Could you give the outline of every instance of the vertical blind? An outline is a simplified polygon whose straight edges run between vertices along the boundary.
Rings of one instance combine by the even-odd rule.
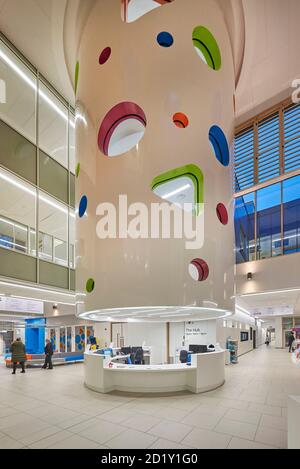
[[[282,103],[268,115],[258,116],[236,133],[234,145],[235,165],[235,193],[249,188],[255,185],[272,179],[289,172],[296,170],[300,168],[300,105],[285,105]]]

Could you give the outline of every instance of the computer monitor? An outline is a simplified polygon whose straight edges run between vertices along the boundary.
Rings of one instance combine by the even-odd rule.
[[[196,354],[199,353],[206,353],[207,351],[207,346],[205,345],[200,345],[197,344],[193,345],[189,345],[189,351]]]

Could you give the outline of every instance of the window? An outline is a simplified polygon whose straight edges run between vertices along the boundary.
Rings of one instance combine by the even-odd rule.
[[[1,103],[0,110],[0,118],[33,143],[36,144],[36,103],[37,81],[36,75],[14,55],[7,46],[0,42],[0,75],[5,84],[5,90],[4,103]]]
[[[36,218],[35,214],[36,210],[36,189],[29,184],[5,170],[0,168],[0,198],[1,202],[0,207],[0,247],[7,249],[13,250],[27,254],[35,254],[35,235],[36,225],[35,227]]]
[[[44,193],[40,192],[39,197],[39,257],[42,259],[59,264],[64,266],[68,265],[68,207]]]
[[[251,193],[244,196],[236,198],[235,203],[235,228],[236,250],[236,262],[237,264],[250,261],[255,259],[255,193]]]
[[[71,268],[75,270],[75,210],[70,209],[69,218],[69,252],[69,263]]]
[[[281,231],[281,185],[279,182],[278,184],[272,185],[257,191],[257,258],[262,259],[277,256],[282,254]]]
[[[70,117],[69,124],[69,168],[71,172],[75,175],[75,168],[76,164],[75,157],[75,118],[72,114]]]
[[[238,192],[242,190],[246,189],[254,185],[254,140],[253,127],[242,132],[235,137],[234,147],[235,159],[235,191]]]
[[[279,127],[279,115],[278,113],[266,119],[259,123],[257,132],[258,136],[258,173],[257,182],[260,183],[280,175],[280,170]]]
[[[68,168],[68,110],[64,104],[42,83],[40,83],[39,104],[39,146],[44,152],[65,167]]]
[[[284,111],[284,161],[285,165],[284,168],[285,172],[291,171],[300,168],[300,105],[290,107]]]
[[[0,42],[0,225],[0,275],[62,288],[75,290],[75,225],[75,122],[74,111],[66,101],[39,75],[37,70],[25,60],[4,37]]]
[[[283,224],[284,222],[283,231],[283,245],[284,253],[287,254],[300,251],[300,176],[296,176],[296,177],[283,181]]]
[[[254,192],[235,198],[235,230],[236,252],[236,262],[237,264],[257,259],[258,260],[296,252],[300,252],[300,175],[298,175]]]
[[[243,125],[239,126],[236,131],[234,151],[235,155],[235,191],[238,192],[249,188],[257,184],[274,179],[282,174],[294,171],[300,168],[300,105],[291,105],[290,100],[279,104],[276,108],[257,116]]]

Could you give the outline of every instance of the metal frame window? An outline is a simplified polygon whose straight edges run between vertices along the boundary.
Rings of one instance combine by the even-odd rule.
[[[281,181],[270,184],[254,191],[250,191],[245,194],[236,197],[235,212],[236,263],[237,264],[300,252],[300,174],[290,178],[286,178]]]
[[[36,208],[35,212],[36,223],[34,240],[31,235],[32,231],[31,227],[24,226],[23,230],[27,233],[27,241],[24,246],[17,242],[16,229],[22,225],[13,220],[10,222],[14,227],[13,240],[2,240],[2,245],[0,242],[0,249],[8,249],[20,252],[24,255],[33,256],[37,258],[37,283],[39,283],[39,257],[37,254],[39,251],[39,236],[35,236],[39,231],[39,200],[40,188],[53,199],[57,199],[57,203],[64,203],[68,217],[68,241],[70,238],[70,225],[69,218],[75,212],[71,202],[70,181],[71,177],[74,176],[75,168],[70,166],[70,126],[74,126],[75,118],[75,111],[71,106],[49,83],[39,72],[10,42],[1,32],[0,34],[0,48],[2,44],[11,56],[15,56],[22,66],[28,69],[35,81],[32,86],[35,87],[35,130],[36,138],[34,144],[36,151],[36,173],[35,180],[29,180],[22,174],[18,174],[18,168],[8,168],[4,165],[0,164],[1,167],[20,179],[20,183],[23,180],[31,183],[33,190],[36,190]],[[55,195],[48,192],[44,189],[40,187],[40,145],[39,132],[40,128],[39,115],[39,100],[41,96],[40,84],[49,92],[61,107],[65,109],[64,113],[67,124],[66,144],[67,146],[67,156],[66,171],[68,172],[67,183],[68,202],[59,200]],[[75,260],[74,246],[68,244],[66,252],[67,259],[65,262],[69,272],[69,289],[71,289],[71,274],[74,269],[74,258]],[[55,259],[54,250],[52,249],[52,258],[49,260],[57,265],[62,265],[61,259]],[[12,127],[19,135],[23,136],[19,129]],[[57,160],[50,156],[48,157],[59,165],[60,164]],[[55,245],[55,239],[52,235],[52,245]],[[31,243],[35,243],[34,247]],[[53,105],[55,109],[55,102]]]

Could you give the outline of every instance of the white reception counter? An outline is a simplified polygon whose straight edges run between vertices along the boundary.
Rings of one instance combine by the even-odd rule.
[[[192,362],[190,366],[184,364],[162,365],[132,365],[114,364],[112,368],[108,367],[108,362],[107,358],[92,351],[88,351],[84,355],[85,385],[90,389],[102,393],[107,393],[115,390],[119,391],[141,393],[154,393],[175,392],[188,390],[194,393],[199,393],[209,391],[223,385],[225,381],[225,350],[219,351],[192,355]]]

